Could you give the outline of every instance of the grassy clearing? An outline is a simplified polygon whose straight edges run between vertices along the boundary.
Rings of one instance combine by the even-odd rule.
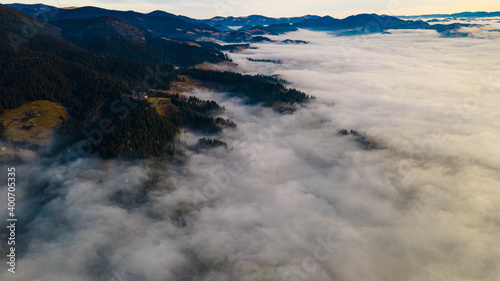
[[[221,71],[236,71],[238,65],[232,62],[224,61],[225,62],[215,63],[217,64],[206,62],[195,66],[196,69],[206,70]],[[238,49],[240,49],[239,46]]]
[[[195,79],[185,75],[179,75],[179,78],[183,81],[179,82],[178,81],[171,83],[169,91],[166,91],[170,94],[182,94],[187,92],[191,92],[197,89],[210,91],[211,90],[223,90],[224,86],[213,83],[207,82],[201,80]]]
[[[158,113],[159,114],[163,116],[169,116],[173,115],[179,111],[177,107],[171,103],[171,102],[170,98],[149,98],[145,99],[152,105],[152,107],[156,109]]]
[[[68,118],[67,110],[62,106],[58,104],[43,100],[27,103],[22,106],[15,109],[7,110],[0,116],[0,122],[2,122],[6,129],[6,138],[10,141],[24,141],[31,144],[42,145],[46,144],[53,136],[56,128]]]

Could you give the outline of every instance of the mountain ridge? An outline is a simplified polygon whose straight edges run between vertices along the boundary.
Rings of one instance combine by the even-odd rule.
[[[78,46],[90,51],[104,53],[128,59],[132,59],[155,64],[160,64],[169,63],[180,66],[191,66],[205,62],[215,63],[227,60],[227,56],[217,50],[212,50],[193,45],[188,42],[183,42],[167,38],[162,38],[129,22],[113,16],[106,15],[96,18],[70,19],[54,22],[51,24],[61,29],[61,36],[66,40]]]
[[[161,51],[167,49],[164,54],[184,58],[189,55],[201,62],[210,61],[202,53],[209,50],[213,54],[220,45],[202,42],[198,44],[188,41],[178,42],[169,38],[163,39],[124,20],[108,15],[96,18],[69,19],[48,24],[4,5],[0,5],[0,91],[0,114],[4,114],[9,109],[16,109],[27,103],[44,100],[62,105],[70,116],[60,116],[60,129],[51,147],[55,151],[68,151],[68,156],[60,160],[65,161],[96,153],[105,158],[128,158],[167,157],[178,153],[173,140],[183,127],[208,133],[219,132],[227,120],[221,123],[213,114],[221,107],[214,102],[188,98],[182,89],[175,93],[169,93],[171,85],[186,81],[178,74],[191,71],[204,81],[226,83],[229,91],[254,104],[260,103],[269,107],[284,103],[291,107],[295,103],[305,103],[310,97],[301,91],[285,87],[282,83],[263,76],[202,70],[191,70],[172,66],[172,57],[162,60]],[[170,108],[170,114],[163,115],[154,107],[151,96]],[[0,125],[1,134],[12,123],[8,119]],[[30,149],[35,148],[22,141],[13,145]],[[175,48],[168,49],[169,43],[179,47],[184,53],[175,53]],[[14,35],[21,39],[16,46],[10,39]],[[114,124],[114,130],[103,129],[104,124]],[[101,132],[102,137],[95,139],[95,131]],[[35,128],[30,123],[24,130]],[[25,31],[30,26],[30,34]]]
[[[190,38],[213,34],[220,31],[208,25],[188,22],[182,19],[182,16],[177,16],[165,12],[159,11],[146,14],[133,11],[122,11],[106,9],[90,6],[78,7],[80,8],[69,9],[57,8],[44,13],[38,14],[37,17],[52,22],[73,19],[86,19],[97,18],[103,16],[112,16],[119,18],[146,30],[150,30],[158,35],[173,38],[182,38],[180,37]],[[168,18],[168,21],[161,21],[162,18]]]
[[[467,12],[463,12],[448,14],[433,14],[417,15],[407,16],[401,15],[403,16],[398,16],[396,17],[404,19],[419,18],[459,18],[463,17],[468,18],[480,17],[478,18],[487,17],[500,17],[500,11],[487,12],[483,11],[472,12],[470,11],[465,11]]]
[[[55,9],[40,15],[52,22],[72,19],[74,20],[96,18],[103,16],[114,16],[161,37],[175,38],[184,38],[195,40],[202,38],[210,40],[219,40],[232,43],[272,41],[262,35],[275,35],[295,31],[299,28],[336,32],[343,31],[337,35],[355,35],[371,33],[383,33],[390,29],[431,29],[444,34],[467,25],[463,24],[437,25],[432,25],[420,20],[407,20],[392,16],[372,14],[358,14],[339,19],[328,16],[323,17],[312,15],[308,15],[300,17],[282,18],[274,18],[258,15],[252,15],[245,17],[216,17],[206,20],[195,19],[158,10],[145,14],[132,11],[124,11],[110,10],[89,6],[72,9]],[[238,25],[243,27],[237,30],[231,28]],[[22,6],[21,9],[27,9],[27,6]],[[38,6],[33,6],[34,10]]]

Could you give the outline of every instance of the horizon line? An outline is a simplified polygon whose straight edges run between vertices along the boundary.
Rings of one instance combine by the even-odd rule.
[[[183,14],[177,14],[169,12],[164,10],[158,9],[152,10],[148,12],[142,12],[134,10],[125,10],[119,9],[103,8],[99,6],[70,6],[62,7],[54,6],[42,3],[25,4],[23,3],[0,3],[2,5],[43,5],[60,9],[75,9],[89,7],[98,8],[106,10],[111,10],[125,12],[134,12],[143,14],[147,14],[159,11],[171,14],[177,16],[182,16],[198,20],[209,20],[218,17],[227,18],[231,17],[238,18],[244,18],[252,16],[261,16],[276,19],[289,18],[310,16],[329,17],[335,18],[336,17],[327,14],[323,16],[316,14],[305,14],[294,16],[283,16],[277,17],[271,16],[267,16],[263,14],[236,15],[232,15],[226,16],[216,15],[209,18],[199,18],[195,17],[187,16]],[[417,14],[407,14],[395,15],[379,14],[375,12],[364,12],[356,14],[351,14],[350,16],[358,15],[365,14],[376,14],[381,16],[404,17],[432,16],[452,15],[466,13],[500,13],[500,10],[494,11],[487,11],[482,10],[478,11],[467,11],[448,13]],[[344,18],[350,17],[348,15]],[[343,19],[341,18],[336,18],[337,19]]]

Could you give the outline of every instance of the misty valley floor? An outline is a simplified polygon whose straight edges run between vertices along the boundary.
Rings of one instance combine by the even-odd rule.
[[[270,36],[277,42],[287,39],[306,40],[310,44],[258,43],[254,47],[231,55],[240,72],[251,74],[279,75],[294,87],[318,98],[291,114],[281,115],[268,108],[245,105],[240,99],[218,92],[195,90],[192,94],[205,100],[214,100],[226,108],[225,115],[237,123],[238,128],[224,130],[217,138],[225,141],[230,149],[219,148],[187,153],[185,164],[173,165],[156,159],[131,162],[85,158],[63,165],[43,157],[31,163],[18,166],[20,184],[36,184],[44,187],[43,196],[19,192],[20,210],[33,219],[23,230],[27,248],[23,251],[16,280],[333,280],[398,280],[500,280],[500,151],[497,146],[500,141],[500,33],[489,30],[498,26],[468,28],[472,36],[461,38],[443,38],[431,30],[402,30],[362,36],[335,37],[326,33],[301,30],[281,36]],[[353,137],[338,134],[344,128],[363,132],[377,143],[376,149],[366,149]],[[190,145],[205,136],[187,131],[181,140]],[[0,280],[12,280],[3,269]],[[137,192],[145,186],[150,190],[147,195]],[[257,60],[280,60],[281,65]]]

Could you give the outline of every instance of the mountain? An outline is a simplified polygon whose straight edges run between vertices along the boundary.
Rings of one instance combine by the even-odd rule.
[[[380,16],[376,14],[360,14],[341,19],[337,19],[327,16],[317,19],[312,19],[306,20],[293,24],[294,27],[318,30],[333,31],[344,31],[342,34],[350,35],[368,33],[383,32],[389,29],[431,29],[440,32],[444,32],[457,29],[463,26],[468,26],[461,24],[439,25],[430,25],[427,23],[420,20],[404,20],[390,16]]]
[[[474,18],[495,17],[500,17],[500,11],[494,12],[487,12],[481,11],[479,12],[465,12],[450,14],[430,14],[426,15],[410,16],[398,16],[398,18],[404,19],[408,19],[429,18]]]
[[[304,20],[294,24],[295,27],[304,28],[320,28],[333,27],[340,23],[342,21],[329,16],[325,16],[323,17],[312,19],[306,19]]]
[[[352,35],[379,32],[384,32],[389,29],[432,29],[442,33],[454,32],[460,27],[466,25],[430,25],[420,20],[405,20],[395,17],[373,14],[364,14],[354,15],[341,20],[328,16],[322,17],[309,15],[301,17],[281,18],[274,18],[257,15],[253,15],[246,17],[216,17],[206,20],[199,20],[162,11],[156,11],[146,14],[130,11],[122,11],[110,10],[94,7],[85,7],[69,9],[53,9],[49,7],[34,5],[15,6],[20,9],[33,11],[42,8],[51,10],[38,16],[68,31],[64,33],[64,37],[71,42],[90,50],[114,54],[120,56],[154,63],[167,61],[180,65],[187,65],[203,60],[210,60],[201,51],[197,52],[192,49],[193,56],[184,58],[180,47],[172,43],[167,49],[164,42],[153,39],[152,35],[173,39],[184,42],[185,39],[196,40],[202,39],[217,40],[234,43],[272,41],[262,35],[276,35],[294,31],[300,28],[329,31],[338,31],[338,35]],[[101,26],[106,23],[115,27],[126,26],[125,22],[131,25],[129,31],[139,28],[144,35],[144,39],[134,38],[137,50],[126,50],[126,55],[117,50],[120,40],[128,40],[132,38],[123,38],[117,39],[110,27]],[[97,30],[109,30],[111,34],[103,34],[97,31],[97,36],[83,30]],[[159,50],[155,59],[150,56],[152,50]],[[138,46],[146,42],[155,46],[148,47]],[[233,30],[234,26],[244,26],[237,30]],[[200,44],[191,42],[192,47]],[[118,18],[124,22],[118,24]],[[85,38],[93,39],[87,42]],[[219,58],[224,59],[219,53]]]
[[[384,32],[389,29],[432,29],[442,33],[456,30],[461,27],[466,25],[459,24],[441,25],[431,25],[420,20],[405,20],[389,16],[380,16],[376,14],[360,14],[341,19],[337,19],[330,16],[326,16],[322,17],[312,16],[294,23],[282,23],[276,24],[270,22],[277,22],[269,19],[269,25],[246,25],[235,31],[229,33],[221,39],[230,42],[254,42],[259,38],[252,38],[252,36],[273,35],[283,34],[289,32],[295,31],[299,28],[326,31],[336,31],[338,35],[353,35],[369,33]],[[226,24],[234,20],[240,23],[248,23],[241,18],[230,18],[219,18],[217,22]],[[250,16],[248,22],[252,22],[263,21],[262,16]],[[294,18],[295,21],[300,18]]]
[[[298,28],[288,23],[283,23],[281,24],[272,24],[267,26],[259,25],[258,25],[251,27],[248,26],[240,28],[239,31],[244,31],[250,34],[255,35],[274,35],[283,34],[289,32],[297,31],[299,29]]]
[[[70,113],[76,120],[81,121],[95,113],[95,105],[90,104],[104,99],[108,97],[116,97],[120,92],[127,93],[131,91],[122,85],[133,87],[142,85],[144,79],[155,66],[150,64],[127,60],[111,56],[89,52],[41,32],[29,37],[24,37],[28,35],[18,26],[28,24],[35,27],[40,24],[37,20],[7,7],[0,5],[0,43],[2,50],[0,54],[0,97],[1,109],[15,108],[29,101],[43,99],[63,104],[70,109]],[[166,65],[162,70],[171,74],[165,76],[163,85],[167,87],[174,77],[172,66]],[[24,39],[20,44],[14,46],[9,39],[14,36]]]
[[[17,31],[22,30],[26,32],[33,31],[38,35],[49,35],[57,37],[60,31],[56,28],[50,25],[47,25],[23,13],[16,10],[0,4],[1,17],[0,18],[0,24],[4,29],[4,33],[8,30]],[[16,43],[22,40],[24,36],[15,36],[16,32],[15,31],[9,40],[12,42],[16,40]]]
[[[202,42],[198,45],[187,39],[177,41],[161,38],[124,20],[111,16],[92,18],[68,19],[47,24],[11,8],[0,4],[0,97],[0,113],[3,119],[0,129],[2,135],[12,122],[5,119],[6,110],[19,108],[30,102],[45,101],[58,104],[70,115],[59,115],[60,129],[52,149],[62,151],[73,151],[63,161],[98,151],[102,157],[142,157],[173,155],[177,151],[172,142],[181,128],[189,128],[207,133],[216,133],[221,130],[220,121],[207,113],[224,109],[212,101],[206,101],[182,96],[183,88],[176,88],[176,93],[169,92],[171,85],[186,82],[179,74],[190,74],[190,70],[179,69],[170,64],[159,64],[164,61],[172,61],[176,55],[181,62],[188,57],[192,61],[198,59],[202,62],[210,58],[218,58],[217,43]],[[311,97],[299,91],[287,88],[279,81],[275,81],[268,77],[244,75],[230,72],[218,72],[192,69],[199,79],[226,85],[227,90],[253,102],[273,106],[277,103],[291,103],[304,102]],[[155,99],[145,98],[153,95]]]
[[[98,152],[105,157],[113,157],[129,155],[136,157],[159,156],[175,152],[171,142],[182,124],[206,124],[215,126],[215,120],[202,115],[188,105],[178,107],[178,114],[170,117],[162,117],[144,101],[130,99],[136,87],[151,87],[148,78],[153,78],[157,88],[166,89],[178,76],[172,65],[154,65],[86,51],[52,36],[47,32],[25,32],[26,25],[52,30],[35,19],[0,4],[0,81],[0,115],[4,110],[17,108],[28,102],[44,100],[60,104],[66,108],[69,114],[69,118],[60,117],[63,121],[60,133],[65,138],[58,138],[57,146],[62,148],[70,145],[79,148],[64,161],[93,152]],[[107,132],[102,129],[104,120],[118,129]],[[102,138],[102,142],[89,132],[107,133],[106,138]],[[13,36],[24,39],[15,47],[9,39]],[[161,77],[152,77],[156,73],[161,73]]]
[[[329,16],[326,16],[319,19],[304,20],[293,25],[296,27],[303,28],[308,28],[328,30],[359,29],[370,30],[378,30],[382,31],[391,28],[397,29],[411,27],[426,27],[426,23],[419,21],[407,21],[388,16],[380,16],[376,14],[360,14],[358,15],[350,16],[344,19],[336,19]]]
[[[44,13],[57,9],[57,7],[41,4],[21,4],[16,3],[12,4],[7,4],[6,6],[17,10],[25,14],[36,17],[37,16]]]
[[[51,23],[61,29],[61,36],[68,41],[89,51],[104,53],[124,58],[147,62],[155,64],[162,64],[169,63],[181,66],[191,66],[205,62],[217,63],[228,59],[221,51],[204,49],[194,42],[183,42],[177,41],[167,38],[161,38],[152,33],[121,19],[111,16],[103,16],[96,18],[70,19]]]
[[[200,22],[205,23],[213,26],[217,25],[228,26],[248,26],[263,25],[280,24],[287,23],[291,24],[305,20],[310,19],[316,19],[320,18],[319,16],[309,15],[304,16],[300,17],[280,18],[275,18],[258,15],[252,15],[245,17],[214,17],[210,19],[202,20],[197,21]]]
[[[80,19],[93,19],[105,16],[110,16],[121,19],[159,36],[173,38],[198,38],[204,36],[210,36],[220,31],[212,27],[202,23],[194,23],[185,21],[186,17],[178,16],[168,13],[160,11],[156,11],[146,14],[130,11],[122,11],[110,10],[94,7],[83,7],[71,9],[55,9],[39,16],[45,18],[51,22]]]

